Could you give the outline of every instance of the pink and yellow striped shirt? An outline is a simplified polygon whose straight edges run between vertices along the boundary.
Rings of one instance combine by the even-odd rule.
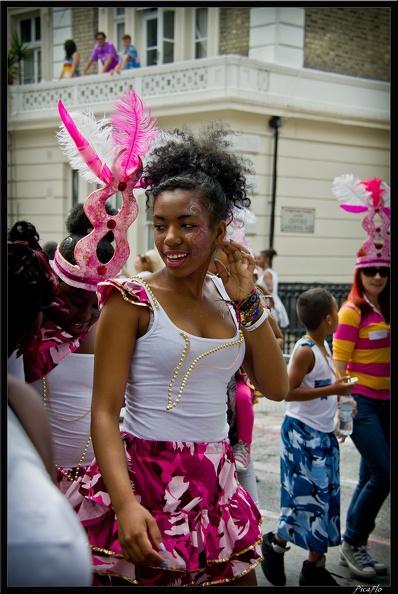
[[[371,314],[362,319],[359,308],[348,300],[341,307],[339,313],[339,326],[333,337],[333,358],[340,361],[348,361],[347,372],[352,376],[358,377],[358,382],[353,385],[352,393],[380,400],[390,400],[390,327],[381,314],[373,309]]]

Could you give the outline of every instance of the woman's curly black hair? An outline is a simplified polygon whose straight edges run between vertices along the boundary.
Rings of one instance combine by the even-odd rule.
[[[93,225],[88,218],[86,214],[82,203],[77,203],[72,208],[66,222],[66,227],[69,234],[59,245],[59,250],[62,256],[70,263],[75,265],[74,250],[78,241],[84,237],[93,230]],[[111,230],[99,241],[97,248],[97,255],[100,262],[107,263],[112,257],[114,253],[114,248],[112,244],[114,236]],[[110,215],[115,216],[119,213],[117,210],[107,203],[105,203],[106,212]]]
[[[8,346],[14,345],[27,334],[39,312],[50,307],[55,298],[54,291],[56,280],[49,263],[48,258],[39,243],[39,236],[34,225],[26,221],[18,221],[11,229],[8,234],[8,275],[7,279],[8,315],[9,322],[8,331]]]
[[[159,138],[155,140],[146,160],[141,180],[146,194],[146,207],[151,209],[157,196],[164,191],[172,191],[176,189],[194,190],[208,209],[212,226],[222,220],[230,222],[233,216],[233,209],[249,208],[251,201],[247,194],[251,187],[244,176],[254,173],[252,162],[237,154],[232,148],[232,142],[227,136],[232,133],[224,123],[213,122],[202,127],[196,137],[186,128],[160,133]]]

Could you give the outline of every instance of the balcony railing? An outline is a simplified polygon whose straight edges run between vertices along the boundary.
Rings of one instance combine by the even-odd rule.
[[[89,75],[68,80],[56,80],[28,85],[9,85],[8,124],[10,130],[27,126],[38,127],[49,120],[57,118],[57,103],[60,98],[68,109],[91,110],[99,117],[108,112],[115,99],[131,86],[146,103],[156,110],[156,115],[177,115],[214,110],[234,109],[263,114],[277,113],[281,116],[300,115],[316,119],[362,123],[366,125],[389,128],[390,114],[390,85],[386,83],[304,69],[295,69],[235,55],[225,55],[215,57],[129,70],[117,75],[103,74]]]
[[[116,98],[129,88],[134,88],[140,97],[153,106],[170,108],[179,104],[217,100],[249,96],[251,101],[264,102],[268,89],[269,74],[265,65],[239,56],[223,56],[218,58],[198,60],[130,70],[115,75],[105,74],[89,75],[68,80],[57,80],[28,85],[13,85],[9,87],[9,117],[11,121],[15,118],[45,117],[56,108],[59,98],[70,109],[77,108],[82,110],[91,109],[98,111],[110,107]]]

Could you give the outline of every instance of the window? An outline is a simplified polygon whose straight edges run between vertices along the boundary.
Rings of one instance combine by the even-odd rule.
[[[174,59],[174,10],[158,8],[148,9],[144,11],[144,28],[145,42],[144,40],[146,66],[168,63],[172,63]]]
[[[22,84],[27,84],[40,82],[42,77],[41,64],[41,21],[40,16],[32,16],[34,17],[21,19],[19,23],[19,34],[22,42],[29,44],[29,53],[25,59],[21,62],[21,78]]]
[[[207,47],[208,25],[208,10],[207,6],[202,8],[195,8],[194,10],[195,28],[194,26],[195,34],[195,48],[194,55],[195,59],[207,57]]]
[[[77,170],[69,168],[68,173],[70,180],[70,208],[76,204],[80,202],[84,202],[89,194],[93,191],[91,183],[87,195],[83,194],[85,190],[84,183],[82,188],[79,183],[80,179],[79,173]],[[116,194],[107,199],[106,203],[115,208],[118,212],[122,208],[123,200],[121,192],[117,192]],[[103,184],[97,183],[95,189],[97,190],[103,187]]]
[[[114,40],[114,44],[120,56],[123,52],[122,36],[124,35],[125,31],[125,7],[115,7],[114,10],[114,23],[115,29]]]

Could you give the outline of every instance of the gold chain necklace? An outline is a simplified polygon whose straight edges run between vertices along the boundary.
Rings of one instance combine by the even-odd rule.
[[[84,413],[78,417],[73,419],[66,419],[56,412],[51,403],[50,397],[50,393],[47,376],[42,377],[42,393],[44,408],[46,408],[47,402],[47,394],[48,396],[48,403],[51,410],[54,415],[61,420],[65,422],[75,422],[83,418],[91,412],[91,407]]]
[[[179,371],[190,349],[190,339],[185,333],[181,331],[180,334],[183,338],[185,343],[180,360],[176,367],[171,381],[168,388],[168,400],[166,410],[172,410],[179,403],[189,377],[197,363],[202,359],[207,356],[225,348],[238,345],[240,346],[244,340],[242,331],[239,331],[239,339],[233,342],[221,345],[202,354],[196,357],[185,374],[175,401],[173,402],[172,392],[173,390],[173,386],[179,374]],[[138,276],[134,276],[130,278],[139,280],[144,286],[151,297],[156,308],[160,308],[158,302],[147,282]],[[239,349],[235,359],[230,367],[224,368],[222,369],[229,369],[233,367],[239,355],[240,349]],[[207,368],[215,368],[210,366]]]
[[[56,462],[54,462],[54,464],[57,470],[70,481],[73,482],[77,480],[79,476],[80,467],[81,467],[91,441],[91,436],[90,434],[86,443],[81,457],[73,475],[72,474],[69,470],[66,470],[58,466]]]
[[[49,389],[47,376],[42,378],[42,394],[44,409],[47,410],[47,401],[51,410],[56,417],[66,422],[75,422],[85,417],[89,413],[91,412],[91,408],[80,416],[74,419],[67,419],[58,414],[54,409],[51,403],[50,398],[50,389]],[[73,475],[69,470],[66,470],[58,466],[56,462],[54,461],[55,468],[64,476],[70,481],[73,482],[77,480],[79,476],[79,472],[90,444],[91,440],[91,435],[89,435],[78,464]]]
[[[175,381],[178,376],[182,364],[185,359],[190,347],[190,341],[188,336],[182,332],[179,334],[184,338],[185,343],[180,360],[174,371],[174,373],[168,389],[168,403],[165,410],[171,410],[176,407],[180,400],[190,374],[194,371],[194,368],[199,361],[205,357],[216,352],[226,348],[238,345],[240,346],[244,340],[242,331],[239,331],[239,339],[230,343],[223,344],[200,355],[194,359],[184,376],[176,399],[173,403],[172,394],[173,386]],[[207,368],[227,369],[231,369],[239,356],[240,348],[239,349],[235,359],[229,367],[223,368],[210,366]]]

